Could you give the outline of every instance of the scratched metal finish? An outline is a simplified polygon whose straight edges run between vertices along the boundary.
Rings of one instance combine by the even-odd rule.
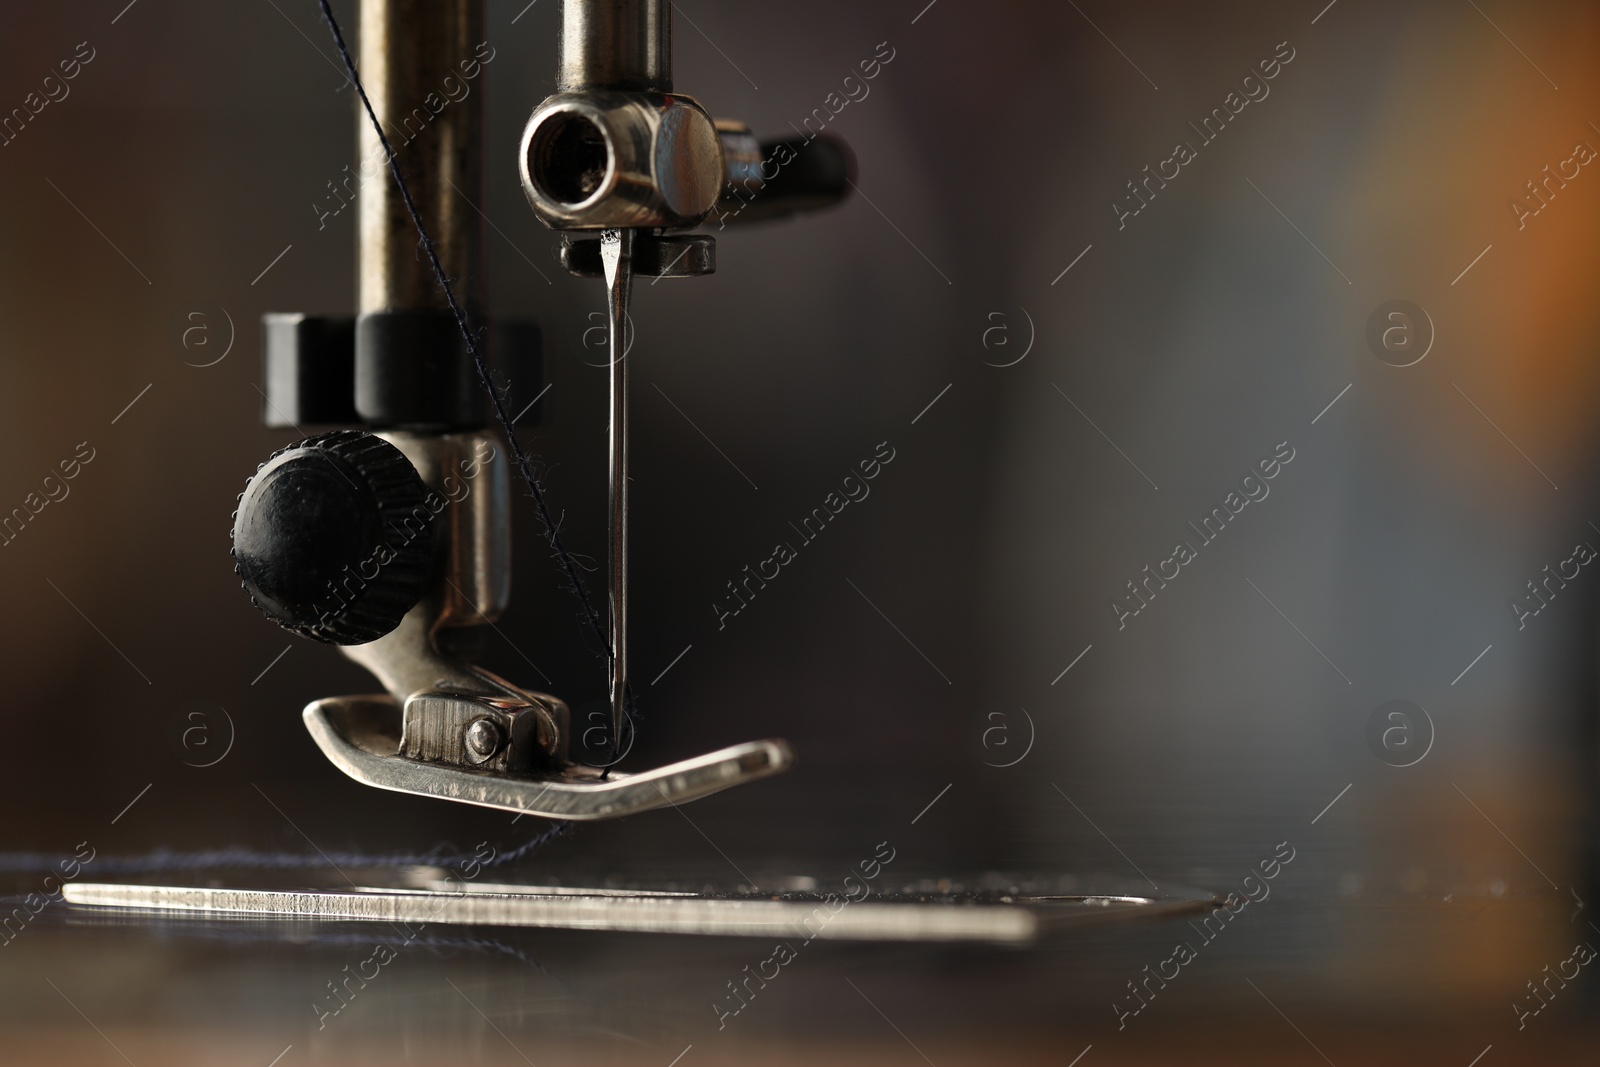
[[[204,887],[116,885],[85,883],[65,887],[66,900],[75,905],[290,918],[341,919],[381,922],[555,928],[754,937],[818,937],[838,940],[1029,943],[1045,932],[1140,918],[1168,918],[1202,911],[1211,898],[1198,896],[1158,899],[1130,896],[1021,897],[1015,898],[952,895],[917,897],[900,894],[872,899],[797,894],[778,899],[748,899],[669,895],[584,894],[581,890],[554,891],[540,887],[475,886],[468,892],[370,890],[303,892]]]

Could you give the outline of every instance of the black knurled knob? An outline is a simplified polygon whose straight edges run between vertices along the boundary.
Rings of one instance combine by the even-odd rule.
[[[443,500],[425,486],[415,468],[398,448],[371,433],[344,429],[308,439],[276,452],[256,472],[239,498],[232,534],[235,569],[255,605],[285,629],[316,640],[341,645],[363,644],[391,632],[423,595],[434,572],[435,548],[433,521]]]

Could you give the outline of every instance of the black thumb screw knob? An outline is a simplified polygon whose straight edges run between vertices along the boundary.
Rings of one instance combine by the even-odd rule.
[[[240,495],[231,538],[235,570],[255,605],[286,630],[327,643],[347,645],[367,643],[393,631],[423,596],[435,571],[434,519],[444,500],[427,488],[411,462],[392,444],[364,431],[344,430],[310,438],[279,451],[262,464]]]

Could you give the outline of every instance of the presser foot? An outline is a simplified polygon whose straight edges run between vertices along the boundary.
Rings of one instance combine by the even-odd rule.
[[[694,800],[784,771],[793,763],[793,750],[782,739],[748,742],[632,775],[569,763],[519,771],[478,768],[405,756],[405,718],[400,703],[385,695],[326,698],[311,703],[302,714],[307,727],[320,749],[336,767],[358,782],[378,788],[553,819],[589,821],[621,817]],[[495,721],[488,715],[473,721]],[[471,760],[471,737],[466,747]],[[440,694],[436,701],[452,699]]]

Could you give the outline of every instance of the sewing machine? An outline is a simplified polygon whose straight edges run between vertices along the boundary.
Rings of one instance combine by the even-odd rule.
[[[628,545],[629,296],[633,278],[694,278],[715,271],[716,236],[692,231],[711,220],[723,227],[825,207],[847,195],[851,161],[842,143],[828,135],[761,144],[742,123],[713,119],[694,98],[673,92],[671,4],[655,0],[570,0],[564,5],[557,92],[532,110],[518,152],[522,188],[539,219],[561,236],[561,261],[573,274],[604,279],[609,311],[609,586],[602,606],[594,603],[557,532],[489,366],[522,385],[538,374],[538,331],[525,323],[493,323],[483,336],[482,216],[462,205],[482,201],[484,91],[448,99],[435,90],[463,76],[482,31],[482,0],[416,4],[362,0],[359,69],[366,90],[358,120],[364,166],[360,188],[360,307],[353,319],[270,314],[265,321],[265,422],[272,427],[345,426],[281,449],[259,468],[240,497],[233,533],[234,557],[246,592],[269,618],[294,634],[334,645],[377,677],[386,695],[319,699],[304,710],[306,726],[328,759],[350,776],[372,786],[535,815],[580,820],[617,817],[695,799],[785,770],[794,757],[783,740],[750,742],[636,774],[612,770],[629,748]],[[509,598],[511,483],[525,479],[609,673],[610,719],[601,729],[575,723],[566,701],[514,685],[470,663],[470,632],[497,620]],[[576,730],[603,744],[597,766],[573,759],[571,741]],[[412,134],[399,148],[379,141],[378,127]],[[388,174],[390,153],[409,190]]]
[[[1583,564],[1594,537],[1594,198],[1570,162],[1594,136],[1593,5],[1119,4],[484,4],[334,0],[351,63],[314,0],[237,4],[115,0],[8,12],[0,213],[6,235],[4,568],[10,697],[1,1061],[12,1063],[644,1064],[1587,1063],[1594,1057],[1594,575]],[[238,589],[226,540],[237,525],[243,576],[281,634]],[[715,115],[793,139],[765,145]]]
[[[692,279],[715,270],[717,234],[696,231],[799,214],[840,202],[853,185],[850,152],[832,135],[804,129],[799,138],[761,143],[742,123],[712,119],[695,99],[672,91],[672,5],[658,0],[569,0],[563,6],[557,91],[531,111],[517,153],[521,187],[538,219],[560,235],[560,261],[572,274],[604,281],[607,325],[608,554],[604,609],[588,591],[516,431],[504,389],[512,381],[526,390],[539,374],[539,329],[528,322],[484,322],[481,215],[484,93],[451,91],[481,70],[482,0],[362,0],[358,62],[328,8],[323,11],[359,100],[359,310],[352,318],[269,313],[264,320],[264,422],[303,434],[264,462],[244,488],[233,519],[233,557],[245,591],[267,617],[295,635],[336,646],[383,684],[384,694],[320,698],[303,711],[315,744],[345,775],[378,788],[557,820],[603,820],[681,804],[784,771],[795,757],[784,740],[751,741],[637,773],[614,769],[629,753],[634,712],[628,653],[630,291],[635,279]],[[1004,877],[870,886],[896,852],[887,840],[833,892],[809,878],[701,892],[507,885],[414,865],[380,872],[353,893],[251,882],[177,886],[77,883],[65,891],[75,904],[221,913],[753,935],[801,924],[828,938],[1024,942],[1065,926],[1191,912],[1209,895]],[[566,700],[515,684],[473,664],[474,635],[497,620],[510,598],[511,496],[517,483],[532,497],[543,531],[608,676],[608,713],[599,727],[577,722]],[[881,446],[862,477],[895,458]],[[341,427],[311,437],[303,427]]]

